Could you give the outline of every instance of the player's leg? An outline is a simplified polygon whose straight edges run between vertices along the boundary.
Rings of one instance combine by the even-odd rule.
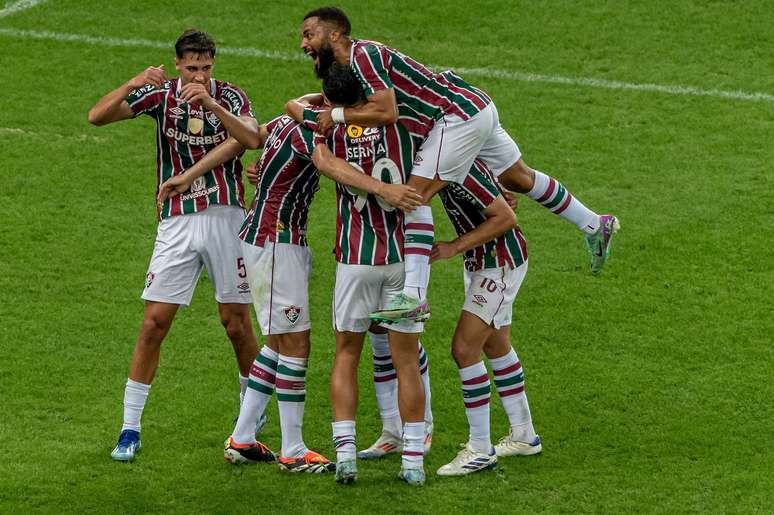
[[[479,157],[486,162],[503,186],[509,190],[524,194],[539,203],[556,215],[568,221],[584,232],[587,247],[591,253],[592,272],[597,273],[601,270],[610,253],[612,236],[619,228],[618,220],[613,215],[599,215],[589,209],[565,188],[558,180],[539,171],[531,169],[521,158],[521,152],[516,143],[500,125],[498,117],[497,126],[490,139],[482,148]]]
[[[403,444],[401,436],[403,432],[397,397],[398,393],[397,376],[392,362],[387,331],[379,326],[373,324],[369,331],[369,338],[371,342],[373,354],[373,378],[377,404],[382,422],[382,431],[379,437],[370,447],[358,452],[357,457],[361,459],[369,459],[380,458],[390,453],[402,452]],[[425,399],[425,432],[424,451],[426,455],[429,451],[432,442],[433,422],[429,373],[429,361],[423,345],[418,341],[419,364],[420,373],[424,387]]]
[[[355,427],[355,416],[358,396],[357,383],[357,371],[365,333],[371,324],[367,314],[380,306],[384,270],[384,266],[352,265],[338,263],[333,298],[333,322],[336,339],[336,351],[331,378],[331,397],[333,409],[333,440],[337,455],[336,472],[336,481],[349,484],[357,479]]]
[[[158,364],[161,344],[169,330],[175,315],[180,305],[189,305],[201,270],[201,265],[197,253],[190,250],[190,240],[192,231],[193,215],[181,215],[162,220],[157,227],[157,236],[147,274],[142,297],[145,302],[143,321],[133,354],[129,375],[124,394],[124,420],[117,444],[111,453],[112,459],[120,461],[131,461],[141,447],[140,434],[140,420]]]
[[[402,452],[402,423],[398,406],[397,375],[394,368],[390,351],[387,330],[373,323],[368,332],[373,354],[373,378],[377,405],[382,423],[382,431],[379,437],[373,445],[357,453],[357,458],[366,459],[380,458],[389,453]]]
[[[495,445],[495,451],[498,457],[517,455],[536,455],[542,451],[541,441],[534,428],[528,401],[524,388],[524,372],[520,361],[510,342],[510,325],[505,325],[494,331],[485,344],[484,350],[493,372],[495,386],[510,423],[510,432]]]
[[[495,318],[499,308],[506,299],[505,269],[497,268],[471,272],[465,271],[466,297],[452,343],[452,354],[459,368],[463,397],[469,425],[469,440],[464,449],[449,463],[438,470],[438,475],[463,475],[496,466],[497,458],[491,444],[490,426],[489,419],[491,388],[488,373],[480,355],[484,345],[494,331]]]
[[[171,304],[146,301],[144,315],[139,336],[136,343],[131,362],[129,376],[125,387],[124,398],[124,411],[122,427],[118,442],[111,455],[114,460],[123,461],[130,461],[141,448],[140,434],[141,428],[141,418],[158,364],[161,344],[169,330],[179,306],[175,304]]]
[[[397,375],[398,389],[398,401],[403,427],[403,445],[400,478],[412,485],[421,485],[425,483],[424,462],[425,422],[425,392],[419,369],[418,333],[406,333],[390,330],[389,337],[391,354]]]
[[[336,349],[333,367],[331,373],[331,397],[333,412],[333,421],[332,426],[334,447],[336,451],[336,481],[349,484],[357,479],[356,457],[356,434],[355,423],[358,395],[357,371],[364,337],[364,332],[335,331]]]
[[[245,378],[249,372],[254,359],[258,352],[257,341],[251,324],[249,306],[248,304],[238,303],[219,303],[218,307],[220,319],[228,337],[231,342],[235,353],[240,375]]]
[[[278,461],[281,469],[292,472],[321,473],[335,471],[335,465],[324,456],[307,448],[302,435],[302,430],[306,396],[306,375],[310,350],[310,330],[299,332],[293,332],[277,335],[280,349],[276,387],[280,417],[282,444],[281,455]]]

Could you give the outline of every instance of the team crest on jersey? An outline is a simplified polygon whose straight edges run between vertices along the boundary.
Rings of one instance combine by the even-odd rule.
[[[206,117],[208,121],[213,127],[217,128],[220,123],[220,119],[213,113],[208,111],[206,114]]]
[[[276,228],[277,232],[281,232],[285,231],[285,227],[284,223],[280,220],[278,220],[276,226]]]
[[[155,274],[151,272],[146,273],[145,287],[146,289],[150,287],[152,283],[155,278]]]
[[[286,317],[291,324],[295,324],[299,317],[301,312],[302,307],[293,306],[289,306],[291,307],[284,308],[283,311]]]
[[[478,305],[482,307],[484,306],[482,305],[488,303],[485,297],[479,294],[475,294],[474,296],[473,294],[473,302]]]

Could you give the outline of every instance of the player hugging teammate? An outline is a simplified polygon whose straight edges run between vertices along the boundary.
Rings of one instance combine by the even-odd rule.
[[[555,179],[525,165],[515,141],[502,129],[493,99],[449,70],[438,74],[395,49],[373,41],[350,38],[351,24],[341,9],[325,7],[307,13],[301,25],[301,48],[312,58],[324,92],[288,102],[285,115],[258,126],[246,96],[237,87],[211,78],[216,45],[204,32],[186,31],[176,44],[178,78],[168,79],[164,67],[151,67],[101,99],[88,114],[91,122],[100,125],[147,113],[157,121],[159,228],[145,291],[145,316],[125,392],[124,425],[112,458],[128,462],[140,448],[140,418],[158,360],[159,347],[180,305],[188,305],[203,262],[215,286],[221,318],[236,351],[240,370],[241,410],[234,429],[226,443],[224,457],[235,464],[277,461],[284,471],[317,473],[334,471],[337,482],[352,483],[358,476],[357,458],[378,458],[395,451],[402,454],[399,477],[411,485],[425,484],[424,457],[430,447],[433,430],[427,357],[419,339],[430,313],[428,299],[429,263],[463,254],[465,299],[451,343],[468,421],[468,441],[458,455],[437,470],[438,476],[463,475],[494,467],[499,456],[540,454],[543,446],[533,427],[520,362],[509,340],[513,304],[527,271],[527,247],[504,188],[525,194],[584,231],[593,273],[599,272],[609,256],[612,238],[619,226],[615,216],[592,213]],[[302,436],[308,362],[311,348],[309,286],[311,257],[306,238],[308,211],[321,174],[337,182],[336,285],[333,294],[333,321],[337,347],[331,375],[335,463],[305,446]],[[366,332],[370,334],[382,434],[372,446],[356,453],[357,368]],[[512,429],[493,446],[489,427],[490,378],[480,353],[485,353]],[[277,392],[283,445],[278,457],[257,439],[268,401]],[[247,148],[266,148],[246,173],[257,192],[245,218],[239,156]],[[451,242],[435,241],[431,201],[437,192],[458,236]],[[252,300],[265,342],[259,353],[246,306]],[[276,278],[293,276],[293,283],[281,283]]]

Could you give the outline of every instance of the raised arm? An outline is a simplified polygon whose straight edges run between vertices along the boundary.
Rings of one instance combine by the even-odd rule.
[[[166,79],[164,64],[157,67],[148,67],[136,76],[104,96],[88,111],[88,122],[94,125],[100,126],[134,117],[134,113],[125,99],[131,92],[146,85],[150,85],[154,88],[161,88]]]
[[[468,232],[449,242],[436,242],[433,246],[430,257],[431,262],[441,259],[447,259],[488,242],[496,238],[517,225],[516,215],[501,194],[483,211],[487,219],[472,231]]]
[[[391,205],[404,211],[412,211],[422,204],[422,198],[413,187],[403,184],[387,184],[357,170],[344,160],[334,156],[327,146],[320,144],[315,147],[312,157],[314,164],[321,174],[339,183],[368,192],[381,197]]]
[[[321,106],[324,104],[324,98],[322,94],[318,93],[310,93],[288,101],[285,105],[285,113],[299,123],[303,122],[303,111],[305,107],[310,105]]]
[[[191,82],[181,88],[180,98],[186,102],[198,103],[216,115],[229,133],[229,135],[237,140],[245,147],[251,149],[256,149],[261,147],[264,142],[261,138],[258,122],[251,116],[237,116],[219,104],[216,100],[211,97],[208,87],[202,84]]]
[[[366,102],[354,107],[340,107],[321,112],[318,116],[319,131],[326,135],[335,123],[349,123],[367,127],[377,127],[394,124],[398,119],[398,109],[394,89],[388,88],[374,93],[368,97]]]

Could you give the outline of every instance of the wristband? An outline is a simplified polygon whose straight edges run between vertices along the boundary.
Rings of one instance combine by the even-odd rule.
[[[344,108],[342,107],[336,107],[331,110],[331,117],[333,121],[333,122],[338,123],[344,124],[345,123],[344,112]]]

